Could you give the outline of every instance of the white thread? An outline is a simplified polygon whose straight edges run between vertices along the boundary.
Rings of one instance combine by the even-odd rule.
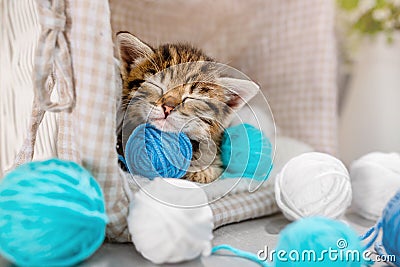
[[[166,263],[173,263],[193,259],[201,255],[210,255],[211,251],[211,241],[213,237],[213,215],[206,196],[203,190],[194,183],[185,180],[156,178],[134,195],[133,201],[131,201],[128,222],[129,231],[136,248],[144,257],[157,264]]]
[[[276,178],[275,185],[275,192],[277,203],[286,217],[290,220],[296,220],[303,217],[318,215],[325,216],[331,218],[339,218],[351,203],[352,195],[350,180],[349,175],[346,168],[341,161],[327,154],[314,152],[305,153],[291,159],[283,168]]]
[[[353,195],[352,209],[363,217],[375,221],[380,217],[385,206],[392,196],[394,196],[400,187],[400,154],[396,153],[386,153],[374,152],[365,155],[352,163],[350,167],[351,183],[352,183]]]

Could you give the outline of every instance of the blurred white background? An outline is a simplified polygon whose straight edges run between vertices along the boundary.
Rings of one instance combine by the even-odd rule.
[[[338,5],[337,14],[337,32],[341,58],[339,67],[340,79],[347,82],[339,82],[341,95],[339,106],[339,150],[340,158],[347,164],[367,153],[372,151],[391,152],[400,152],[400,122],[399,118],[400,112],[400,0],[337,0]]]

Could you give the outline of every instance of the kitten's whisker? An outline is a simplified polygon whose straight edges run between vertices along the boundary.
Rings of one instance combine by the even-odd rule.
[[[158,58],[161,64],[162,61],[163,63],[163,61],[160,54],[157,54]],[[164,71],[166,70],[161,70]]]

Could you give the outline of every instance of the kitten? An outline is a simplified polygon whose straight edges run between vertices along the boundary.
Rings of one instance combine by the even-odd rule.
[[[120,68],[123,85],[120,114],[126,114],[124,118],[124,131],[128,128],[130,133],[138,124],[149,123],[164,131],[183,131],[189,138],[193,146],[193,155],[190,166],[184,178],[191,181],[202,183],[209,183],[218,178],[223,171],[219,153],[219,148],[224,129],[228,126],[233,114],[237,111],[258,92],[259,87],[253,81],[224,76],[223,72],[217,63],[198,49],[186,44],[165,44],[154,49],[128,32],[119,32],[117,36],[117,44],[121,63]],[[119,124],[118,141],[118,146],[121,153],[122,141],[122,128]]]

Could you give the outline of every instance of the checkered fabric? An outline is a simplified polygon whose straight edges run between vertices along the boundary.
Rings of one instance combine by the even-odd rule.
[[[61,113],[58,120],[58,134],[57,149],[59,158],[76,161],[92,172],[103,189],[107,211],[110,221],[107,228],[107,235],[110,240],[117,241],[127,241],[129,236],[127,229],[126,219],[128,210],[128,199],[123,189],[123,182],[124,176],[117,163],[115,127],[116,102],[118,94],[115,81],[116,73],[114,66],[109,7],[107,0],[77,1],[51,0],[37,0],[37,6],[39,10],[39,18],[42,28],[41,37],[36,52],[34,76],[35,84],[35,97],[30,131],[21,152],[15,163],[19,164],[32,159],[36,133],[45,111],[70,111]],[[54,69],[59,98],[66,101],[55,103],[49,101],[52,88],[48,89],[46,81]],[[73,61],[73,72],[69,64]]]
[[[275,196],[273,187],[273,183],[270,183],[266,186],[261,187],[256,191],[251,193],[247,192],[241,192],[224,196],[223,198],[217,201],[210,203],[214,218],[214,229],[230,223],[239,222],[245,220],[273,214],[279,211],[278,207],[275,200]]]
[[[92,172],[103,189],[106,201],[107,212],[110,220],[107,230],[107,237],[115,241],[126,241],[128,235],[126,221],[128,209],[128,200],[123,189],[123,175],[117,164],[115,125],[117,93],[113,55],[113,45],[111,37],[110,12],[108,2],[104,0],[93,0],[89,1],[66,1],[66,8],[68,29],[66,33],[70,44],[71,56],[74,69],[74,82],[76,93],[76,106],[72,113],[63,113],[60,119],[58,142],[58,152],[60,157],[75,160],[79,157],[81,164]]]
[[[147,43],[157,45],[162,43],[180,41],[193,43],[220,62],[225,63],[242,71],[260,85],[271,106],[275,119],[283,134],[308,143],[318,151],[326,152],[335,154],[337,149],[336,78],[336,58],[334,32],[334,1],[304,0],[283,1],[279,0],[250,0],[246,1],[238,0],[215,1],[211,0],[197,1],[176,0],[172,1],[110,0],[112,26],[114,32],[129,31]]]
[[[283,1],[279,0],[219,1],[143,1],[101,0],[79,1],[65,0],[36,0],[39,6],[46,6],[46,12],[40,12],[43,34],[65,36],[68,47],[58,59],[64,62],[43,61],[48,53],[55,51],[62,42],[48,43],[54,38],[44,38],[38,45],[39,57],[35,61],[36,68],[47,70],[34,75],[41,75],[41,85],[35,87],[36,94],[31,130],[18,163],[31,159],[37,127],[43,117],[43,108],[59,111],[76,103],[71,112],[62,112],[58,118],[58,130],[57,151],[60,158],[76,161],[92,172],[102,187],[105,195],[110,223],[107,229],[107,236],[111,241],[129,241],[126,220],[128,209],[128,198],[124,190],[125,176],[117,164],[115,126],[116,104],[118,92],[115,80],[117,76],[113,60],[112,26],[114,31],[129,30],[145,41],[155,44],[171,41],[189,41],[202,48],[222,63],[226,63],[244,72],[261,85],[271,106],[277,121],[283,132],[311,144],[318,150],[335,153],[336,149],[336,118],[335,55],[333,33],[333,1]],[[272,185],[268,185],[252,193],[242,192],[231,194],[210,204],[214,214],[215,227],[277,212]],[[49,103],[42,78],[49,77],[49,62],[56,74],[55,81],[67,90],[60,90],[61,96],[67,102]],[[71,69],[72,88],[63,80],[68,78]],[[72,68],[68,69],[68,59],[72,64]],[[58,8],[64,4],[64,13]],[[65,15],[65,26],[62,19]]]

